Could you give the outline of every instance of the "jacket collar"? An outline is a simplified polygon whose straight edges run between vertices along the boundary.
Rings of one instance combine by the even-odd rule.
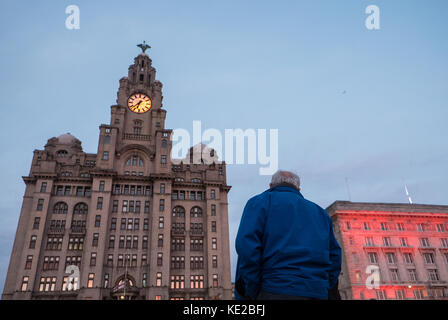
[[[274,191],[287,192],[292,192],[296,193],[302,197],[303,199],[303,195],[300,192],[294,185],[287,183],[282,183],[267,190],[270,192]]]

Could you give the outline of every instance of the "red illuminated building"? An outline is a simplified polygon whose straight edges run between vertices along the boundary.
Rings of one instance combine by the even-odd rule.
[[[357,203],[342,201],[337,201],[328,207],[327,211],[333,220],[335,235],[343,251],[341,274],[339,280],[339,289],[342,299],[359,299],[363,300],[376,299],[448,299],[448,206],[409,204]],[[368,288],[371,273],[365,270],[370,266],[379,269],[379,282],[378,286]]]

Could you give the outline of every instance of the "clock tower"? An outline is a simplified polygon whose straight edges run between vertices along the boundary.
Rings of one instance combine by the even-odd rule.
[[[145,52],[150,46],[141,43],[142,50],[128,70],[128,76],[120,79],[116,104],[111,106],[110,123],[100,125],[97,154],[83,152],[81,140],[68,133],[49,139],[43,150],[35,150],[29,175],[23,178],[26,185],[18,227],[2,298],[8,299],[232,299],[227,196],[230,189],[226,182],[226,162],[192,164],[184,160],[177,164],[171,162],[171,129],[165,129],[166,111],[163,107],[162,83],[156,80],[156,71],[149,56]],[[193,154],[192,146],[187,159]],[[72,274],[68,270],[79,270]]]

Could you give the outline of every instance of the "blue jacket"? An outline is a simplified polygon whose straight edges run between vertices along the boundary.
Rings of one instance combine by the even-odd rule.
[[[289,186],[276,186],[250,199],[244,209],[236,239],[236,249],[238,256],[235,284],[235,295],[238,300],[243,297],[254,299],[260,290],[272,293],[323,299],[328,299],[328,291],[336,284],[341,268],[341,249],[334,236],[332,222],[327,212],[316,204],[305,199],[297,189]]]

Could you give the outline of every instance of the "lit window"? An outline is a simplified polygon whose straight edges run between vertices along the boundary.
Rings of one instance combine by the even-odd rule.
[[[89,288],[93,288],[94,284],[94,273],[89,273],[88,278],[88,283],[87,287]]]

